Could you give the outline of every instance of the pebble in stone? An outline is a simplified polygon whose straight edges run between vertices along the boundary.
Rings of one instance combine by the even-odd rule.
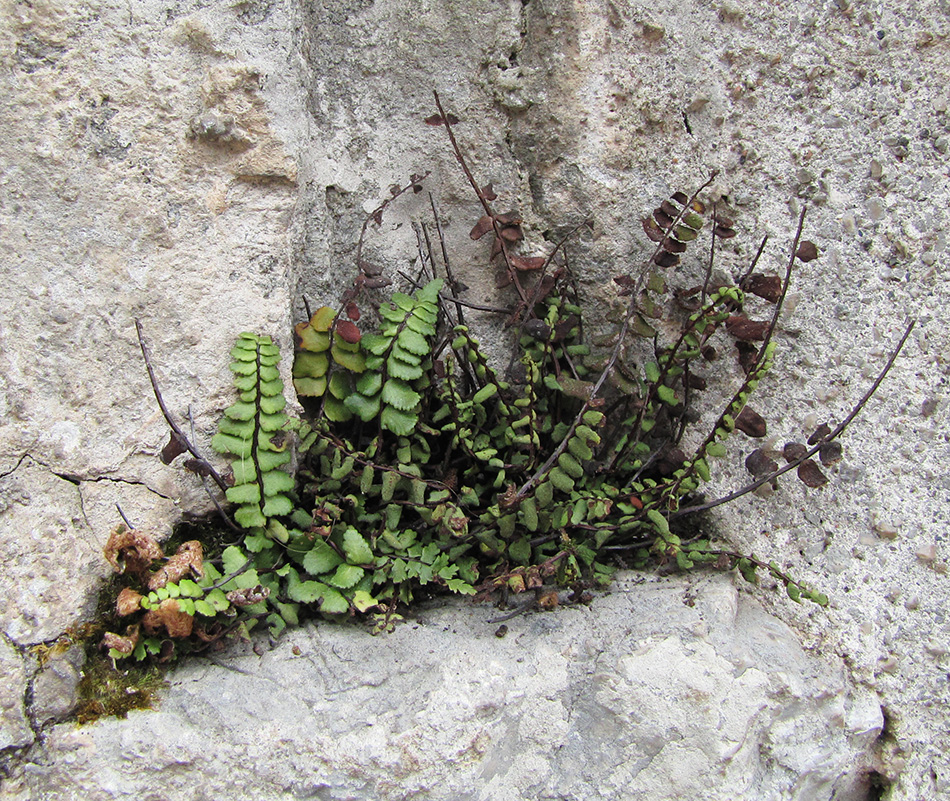
[[[932,655],[938,657],[946,656],[950,651],[950,646],[948,646],[948,641],[947,634],[945,633],[942,635],[935,635],[930,638],[926,646],[927,652]]]
[[[880,666],[881,671],[891,674],[897,673],[899,666],[899,661],[893,656],[888,656],[881,661]]]
[[[643,23],[643,35],[646,40],[652,42],[658,42],[664,38],[665,34],[665,30],[663,26],[651,23]]]
[[[899,525],[894,521],[878,518],[875,514],[872,525],[876,533],[883,539],[892,540],[897,538],[899,531]]]
[[[922,562],[929,564],[936,560],[936,546],[931,543],[920,547],[916,552],[917,558]]]

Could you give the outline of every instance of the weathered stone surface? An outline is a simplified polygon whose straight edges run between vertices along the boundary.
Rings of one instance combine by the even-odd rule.
[[[789,798],[807,800],[864,798],[883,719],[876,694],[851,685],[837,660],[804,652],[795,634],[724,577],[647,581],[628,574],[592,606],[510,619],[507,637],[497,638],[492,608],[459,601],[426,609],[392,635],[374,638],[356,627],[320,625],[293,632],[259,657],[249,650],[213,661],[195,660],[175,671],[159,709],[78,728],[69,724],[53,727],[38,762],[26,762],[10,783],[9,796],[54,799],[168,796],[183,799],[222,797],[240,787],[241,796],[261,798],[391,799],[413,797],[445,799]]]
[[[99,546],[84,517],[79,487],[70,480],[55,476],[27,456],[15,470],[0,479],[2,535],[0,539],[0,559],[4,567],[0,575],[0,590],[5,600],[0,616],[0,624],[5,635],[21,645],[34,644],[55,638],[70,625],[93,612],[96,597],[89,592],[95,578],[104,574]],[[90,576],[89,581],[77,581],[76,576]]]
[[[22,655],[11,644],[6,637],[0,636],[0,676],[4,676],[0,687],[0,749],[27,745],[33,742],[34,734],[30,726],[25,707],[26,683],[26,672]]]
[[[33,679],[30,711],[39,726],[67,718],[74,709],[78,700],[78,688],[82,675],[82,669],[85,659],[84,647],[80,645],[74,645],[63,651],[54,649],[36,672]]]
[[[859,731],[876,732],[880,703],[886,709],[886,743],[875,766],[895,801],[950,797],[946,595],[950,495],[946,377],[950,324],[947,254],[948,18],[939,0],[899,4],[680,2],[665,8],[641,3],[403,2],[84,2],[43,0],[0,8],[0,270],[0,586],[7,601],[0,622],[18,646],[53,638],[91,606],[106,565],[95,562],[121,507],[137,524],[160,528],[209,505],[195,479],[155,458],[166,437],[137,350],[132,318],[141,318],[169,406],[181,421],[190,405],[203,449],[230,394],[225,354],[236,332],[260,329],[286,345],[303,300],[332,300],[352,272],[354,244],[365,215],[411,173],[427,171],[457,261],[479,300],[498,300],[480,243],[467,240],[480,211],[439,129],[422,125],[435,87],[463,122],[458,131],[481,181],[493,181],[503,204],[524,214],[531,254],[585,217],[594,225],[571,250],[583,296],[609,310],[616,302],[612,275],[637,267],[649,252],[637,221],[667,193],[697,186],[713,168],[720,171],[708,199],[727,203],[743,235],[718,256],[723,271],[742,270],[760,234],[772,235],[762,264],[781,270],[799,207],[809,203],[807,231],[823,256],[799,269],[778,341],[777,382],[762,387],[756,404],[778,446],[846,413],[872,380],[907,313],[920,317],[912,342],[888,381],[846,435],[844,458],[820,493],[787,481],[770,500],[751,496],[715,512],[716,526],[737,546],[776,560],[829,593],[832,607],[823,613],[765,594],[764,607],[845,671],[855,704],[842,714],[855,754]],[[411,220],[428,219],[425,193],[393,207],[380,231],[371,230],[364,255],[390,271],[407,268],[416,250]],[[4,670],[12,703],[0,718],[12,746],[27,737],[21,705],[29,678],[15,658]],[[535,749],[527,727],[510,766],[491,769],[505,776],[539,758],[552,778],[569,760]],[[731,490],[746,480],[741,462],[754,445],[737,436],[735,458],[722,463],[709,494]],[[762,768],[777,798],[794,797],[781,778],[809,759],[784,753]],[[76,753],[51,750],[50,776],[100,736],[58,728],[55,742],[76,744]],[[395,760],[381,743],[379,761],[354,767],[372,788]],[[261,746],[274,770],[308,769],[297,756]],[[669,276],[676,285],[696,284],[704,266],[697,258]],[[844,737],[834,715],[812,740]],[[708,670],[721,678],[725,650],[708,653]],[[259,669],[276,669],[278,649]]]

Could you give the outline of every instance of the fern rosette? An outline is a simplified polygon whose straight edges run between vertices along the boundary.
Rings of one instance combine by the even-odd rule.
[[[516,256],[509,247],[526,247],[519,214],[491,212],[494,190],[472,184],[486,213],[470,232],[474,240],[494,231],[491,260],[498,269],[499,288],[513,283],[519,296],[508,309],[464,302],[437,223],[445,277],[391,295],[387,302],[364,296],[381,321],[374,333],[358,329],[360,295],[392,283],[360,257],[358,279],[345,293],[339,311],[325,305],[296,327],[293,384],[308,416],[288,421],[277,347],[269,337],[243,332],[230,353],[238,400],[225,410],[211,445],[232,463],[228,480],[203,459],[166,412],[142,345],[153,388],[174,435],[162,453],[166,464],[185,449],[225,493],[244,536],[205,562],[199,542],[185,542],[172,557],[139,532],[116,530],[106,557],[131,580],[116,602],[126,632],[106,634],[111,657],[167,656],[169,641],[182,640],[201,648],[235,630],[243,636],[261,620],[274,636],[307,613],[335,616],[374,613],[376,631],[392,628],[399,608],[424,593],[443,590],[470,595],[535,590],[538,609],[558,605],[556,586],[570,585],[572,602],[588,598],[587,588],[607,583],[618,564],[639,569],[653,563],[688,570],[702,564],[738,571],[749,582],[765,571],[794,599],[827,605],[828,597],[805,586],[776,563],[715,545],[697,528],[678,521],[753,491],[794,468],[804,485],[817,489],[828,481],[813,456],[827,467],[842,455],[836,439],[872,395],[911,332],[912,322],[871,389],[836,429],[824,424],[803,443],[790,442],[783,451],[787,466],[780,468],[763,445],[744,462],[754,482],[719,499],[706,500],[699,490],[736,431],[756,440],[766,437],[766,422],[747,402],[772,364],[776,326],[795,262],[817,258],[816,246],[801,239],[803,214],[784,276],[755,271],[765,241],[745,274],[720,284],[710,262],[700,285],[672,288],[670,271],[702,232],[706,210],[697,195],[675,193],[642,222],[656,249],[642,272],[614,276],[619,313],[616,334],[590,343],[585,338],[579,286],[560,242],[547,256]],[[473,334],[462,306],[505,312],[515,348],[505,370]],[[694,427],[705,418],[694,407],[715,361],[737,364],[739,373],[709,376],[727,387],[729,400],[704,433]],[[420,225],[420,276],[438,274],[438,256]],[[713,205],[713,244],[737,233]],[[389,201],[418,185],[417,175],[370,216],[378,223]],[[762,311],[756,297],[773,305],[771,319],[751,319]],[[292,437],[297,457],[294,475],[287,471]],[[454,125],[441,107],[431,124]],[[675,328],[663,321],[667,309],[679,310]],[[724,341],[738,358],[721,358]]]

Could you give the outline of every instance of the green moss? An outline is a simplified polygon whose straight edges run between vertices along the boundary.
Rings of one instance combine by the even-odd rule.
[[[117,669],[113,661],[96,649],[89,656],[83,670],[84,675],[78,687],[79,701],[74,712],[74,719],[81,724],[91,723],[102,717],[114,717],[125,718],[130,710],[153,708],[159,691],[167,686],[162,669],[153,665],[134,665]]]

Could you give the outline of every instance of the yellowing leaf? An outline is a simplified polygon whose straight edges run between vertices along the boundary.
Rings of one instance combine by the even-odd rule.
[[[331,350],[331,355],[336,363],[355,373],[362,373],[365,369],[365,359],[362,352],[350,352],[343,349],[337,344],[334,344]]]
[[[377,606],[378,606],[378,601],[369,593],[363,590],[359,590],[354,592],[352,600],[354,606],[362,613],[364,613],[368,610]]]

